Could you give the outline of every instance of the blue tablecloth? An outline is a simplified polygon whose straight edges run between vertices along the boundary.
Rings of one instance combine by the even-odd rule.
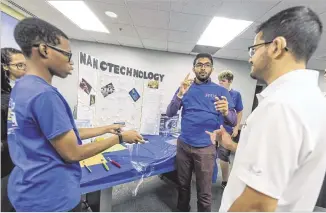
[[[121,151],[106,153],[103,154],[105,158],[109,157],[117,162],[121,165],[121,168],[117,168],[109,162],[107,164],[109,167],[109,171],[106,171],[102,165],[96,165],[91,167],[92,172],[90,174],[86,168],[82,168],[82,172],[81,189],[83,194],[100,190],[136,180],[141,178],[142,176],[147,177],[169,172],[175,170],[175,165],[176,147],[165,142],[174,138],[172,137],[153,136],[145,135],[143,136],[149,140],[148,143],[136,145],[133,145],[132,152],[130,148]]]
[[[172,137],[168,137],[149,135],[144,135],[150,142],[143,144],[133,145],[132,152],[130,148],[125,150],[107,153],[103,154],[105,158],[109,157],[117,162],[121,165],[121,168],[117,168],[109,162],[107,164],[109,167],[109,171],[106,171],[102,165],[96,165],[91,167],[92,172],[90,174],[86,168],[82,168],[82,175],[81,186],[82,194],[88,193],[108,188],[140,179],[142,177],[148,177],[170,172],[175,170],[176,150],[176,146],[175,146],[165,142],[174,138]],[[217,167],[215,164],[213,178],[213,182],[216,182],[217,178]]]

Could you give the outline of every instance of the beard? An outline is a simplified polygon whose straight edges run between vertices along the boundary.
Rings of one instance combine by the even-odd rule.
[[[256,63],[257,65],[256,67],[253,63],[252,66],[252,70],[250,74],[250,77],[255,80],[260,80],[265,82],[266,75],[270,72],[271,66],[271,58],[267,55],[267,51],[262,54],[261,59]]]
[[[196,77],[199,81],[204,82],[208,80],[210,76],[210,73],[206,73],[205,75],[201,75],[200,73],[195,73]]]

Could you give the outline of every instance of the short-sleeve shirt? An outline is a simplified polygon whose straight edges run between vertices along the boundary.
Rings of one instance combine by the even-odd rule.
[[[66,101],[56,88],[52,86],[41,78],[31,75],[27,75],[17,81],[11,93],[8,116],[8,142],[10,155],[15,165],[8,182],[8,195],[10,200],[16,211],[30,211],[28,212],[45,211],[49,212],[56,211],[68,211],[74,208],[80,202],[81,194],[80,187],[81,169],[78,163],[66,163],[56,151],[50,141],[56,137],[71,130],[75,132],[79,145],[81,142],[70,108]]]
[[[325,132],[326,116],[326,101],[318,85],[318,72],[309,70],[296,70],[282,76],[270,84],[262,93],[258,94],[259,105],[248,118],[242,128],[240,139],[231,173],[221,203],[220,211],[224,212],[228,210],[234,202],[242,193],[247,185],[261,193],[278,200],[276,211],[288,212],[307,211],[313,211],[324,178],[326,167],[326,136]]]

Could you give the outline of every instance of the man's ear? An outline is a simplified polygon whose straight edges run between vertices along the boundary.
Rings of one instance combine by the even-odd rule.
[[[272,52],[271,54],[273,58],[277,58],[281,56],[281,54],[282,56],[286,47],[287,43],[285,38],[281,36],[278,36],[280,37],[275,38],[272,43]]]
[[[48,48],[45,44],[41,44],[38,48],[39,53],[42,58],[48,58]]]

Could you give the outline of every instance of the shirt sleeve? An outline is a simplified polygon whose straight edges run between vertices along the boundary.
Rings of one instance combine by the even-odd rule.
[[[41,94],[34,99],[31,105],[33,115],[34,119],[44,135],[49,141],[60,135],[73,129],[70,118],[66,110],[66,106],[60,97],[56,93],[52,92],[47,92]]]
[[[177,93],[179,92],[179,88],[175,93],[169,105],[168,105],[166,113],[168,117],[172,117],[177,114],[178,110],[180,109],[182,105],[182,101],[181,99],[177,97]]]
[[[233,101],[229,92],[224,88],[222,88],[221,96],[225,96],[228,102],[228,105],[229,109],[234,109],[235,107],[235,105]],[[219,98],[221,98],[220,96]]]
[[[302,121],[300,121],[298,115],[288,106],[277,103],[269,103],[268,107],[264,110],[264,114],[263,118],[260,118],[261,123],[257,120],[253,120],[248,123],[247,129],[243,129],[242,140],[247,144],[236,154],[241,156],[241,160],[234,165],[235,171],[235,175],[248,186],[266,195],[279,200],[297,167],[300,149],[302,145],[302,140],[304,132]]]
[[[237,93],[237,102],[233,104],[235,104],[235,108],[236,112],[240,112],[243,111],[243,107],[242,98],[240,93]]]

